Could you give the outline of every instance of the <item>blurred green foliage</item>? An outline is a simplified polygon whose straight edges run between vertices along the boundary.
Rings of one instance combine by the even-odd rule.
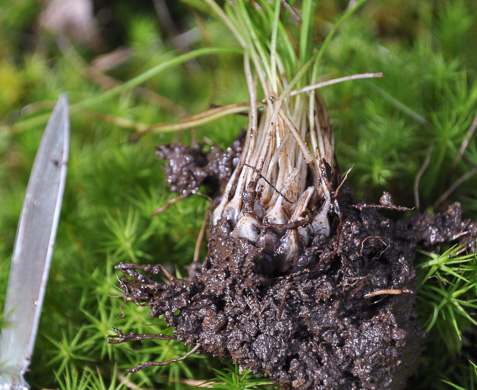
[[[165,186],[162,162],[155,157],[154,145],[171,142],[218,144],[226,148],[246,124],[246,117],[232,116],[190,131],[145,135],[136,145],[128,142],[135,123],[158,123],[172,121],[206,110],[209,104],[224,105],[248,100],[240,55],[223,53],[196,58],[183,65],[172,67],[141,84],[143,89],[128,90],[93,107],[72,109],[70,158],[63,208],[30,378],[35,387],[70,389],[124,389],[128,380],[142,387],[179,389],[194,388],[188,380],[205,381],[216,376],[211,367],[226,367],[204,355],[194,355],[182,362],[129,375],[125,369],[152,359],[163,361],[181,356],[189,350],[180,343],[147,341],[115,345],[104,343],[111,327],[150,333],[172,332],[162,320],[147,319],[147,309],[123,303],[114,267],[119,261],[162,262],[183,275],[193,256],[196,239],[209,203],[198,195],[179,202],[154,219],[150,213],[174,197]],[[397,204],[414,207],[414,181],[429,151],[429,162],[418,185],[421,210],[434,210],[434,203],[454,181],[477,166],[477,146],[473,137],[451,176],[449,172],[477,112],[477,3],[472,0],[423,1],[403,0],[370,1],[342,27],[325,52],[319,75],[328,78],[361,72],[384,72],[384,79],[343,83],[322,89],[335,133],[338,162],[343,172],[354,164],[349,179],[359,198],[375,203],[384,189],[392,193]],[[100,95],[113,84],[125,82],[187,51],[210,46],[237,48],[233,35],[198,2],[191,0],[169,4],[177,32],[162,25],[150,2],[96,1],[96,11],[109,11],[112,17],[100,25],[101,49],[82,47],[38,30],[40,3],[32,0],[2,1],[0,10],[0,310],[4,302],[15,232],[30,171],[46,119],[59,94],[66,91],[72,104]],[[476,330],[471,321],[454,323],[438,315],[413,381],[412,389],[447,389],[453,386],[475,386],[474,371],[467,359],[475,357]],[[423,324],[429,318],[431,303],[439,308],[441,295],[466,289],[458,299],[476,299],[476,257],[471,258],[473,271],[466,273],[467,282],[449,277],[443,282],[436,279],[423,284],[422,291],[434,297],[419,304]],[[346,1],[323,0],[317,3],[313,44],[319,46],[347,5]],[[439,209],[456,200],[462,202],[467,216],[477,218],[477,179],[473,175],[439,205]],[[125,59],[103,71],[93,68],[96,57],[122,46]],[[219,371],[233,381],[237,371]],[[297,31],[300,25],[290,18],[290,30]],[[456,342],[455,325],[462,333]],[[200,4],[200,11],[189,4]],[[421,277],[430,269],[423,267]]]

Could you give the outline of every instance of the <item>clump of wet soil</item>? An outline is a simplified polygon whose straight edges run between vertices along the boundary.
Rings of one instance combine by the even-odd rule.
[[[233,171],[236,167],[242,151],[245,135],[243,131],[238,138],[233,142],[232,146],[223,151],[219,147],[213,146],[209,153],[205,153],[200,145],[196,144],[192,147],[181,144],[167,144],[156,147],[156,153],[159,158],[164,159],[168,161],[165,170],[167,177],[167,183],[172,192],[177,192],[184,196],[188,196],[197,192],[201,185],[207,185],[212,196],[216,197],[223,193],[225,186]]]
[[[127,275],[121,282],[125,295],[136,303],[150,305],[150,317],[163,316],[168,325],[173,327],[176,339],[218,358],[232,358],[242,366],[269,376],[284,388],[305,389],[402,389],[416,367],[425,335],[414,312],[416,274],[413,263],[417,246],[431,248],[437,244],[459,240],[465,244],[477,236],[477,225],[462,219],[460,206],[455,204],[442,214],[413,216],[402,220],[398,218],[402,209],[393,204],[389,194],[384,194],[378,206],[355,202],[351,188],[345,182],[334,196],[333,212],[330,218],[331,234],[300,238],[301,249],[293,259],[286,259],[273,249],[288,230],[297,230],[304,226],[261,226],[259,238],[255,243],[233,234],[233,228],[225,218],[208,228],[208,255],[202,264],[193,263],[189,277],[180,280],[170,277],[168,284],[153,274],[161,273],[161,267],[120,264],[117,268]],[[188,148],[182,145],[158,147],[159,156],[168,160],[166,170],[172,190],[188,195],[195,192],[206,181],[212,183],[214,196],[220,194],[240,155],[241,145],[239,141],[226,151],[215,150],[207,156],[198,147]],[[320,208],[316,199],[308,208]]]

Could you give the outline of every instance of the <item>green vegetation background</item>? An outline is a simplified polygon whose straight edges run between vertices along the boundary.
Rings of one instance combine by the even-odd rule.
[[[173,332],[161,320],[149,319],[148,310],[122,301],[114,265],[120,262],[162,262],[182,276],[192,259],[196,240],[208,205],[206,200],[195,195],[176,204],[162,214],[151,219],[151,212],[175,196],[166,189],[162,162],[155,157],[154,146],[167,142],[193,142],[226,147],[246,125],[246,118],[235,115],[192,130],[146,136],[133,145],[128,141],[137,124],[173,121],[206,110],[210,104],[224,105],[248,100],[240,55],[222,52],[166,69],[142,84],[143,90],[128,89],[116,97],[72,110],[70,160],[62,214],[29,381],[34,387],[70,389],[115,389],[138,388],[186,389],[210,378],[217,378],[216,388],[245,388],[259,384],[253,375],[242,375],[232,365],[195,354],[185,361],[128,375],[125,369],[150,360],[164,361],[182,356],[189,348],[171,341],[108,345],[105,341],[111,327],[139,333]],[[335,133],[338,160],[343,171],[355,164],[349,178],[358,198],[376,203],[383,190],[391,192],[396,203],[414,208],[414,181],[429,151],[430,159],[418,186],[421,210],[439,210],[454,201],[461,201],[466,216],[477,219],[477,145],[473,137],[452,176],[448,174],[477,112],[477,3],[472,0],[422,1],[406,0],[371,0],[343,26],[326,51],[320,75],[329,78],[362,72],[384,72],[385,79],[344,83],[322,89]],[[30,171],[46,118],[59,94],[67,91],[71,104],[99,96],[108,87],[106,75],[123,82],[172,59],[182,51],[211,46],[238,48],[234,38],[210,12],[191,7],[193,0],[169,4],[178,32],[163,27],[150,1],[96,1],[96,7],[111,10],[112,20],[101,26],[102,46],[93,50],[41,32],[35,27],[40,10],[37,0],[0,1],[0,310],[4,302],[15,232]],[[477,333],[475,323],[477,267],[476,256],[462,254],[455,248],[440,248],[440,253],[420,255],[419,314],[429,334],[420,365],[411,381],[413,389],[477,388],[475,369]],[[315,17],[314,43],[318,46],[346,7],[347,1],[322,0]],[[94,57],[120,47],[126,50],[126,59],[103,73],[92,71]],[[434,202],[463,175],[467,179],[435,209]]]

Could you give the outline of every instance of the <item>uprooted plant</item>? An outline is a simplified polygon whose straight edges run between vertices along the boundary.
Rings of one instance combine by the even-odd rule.
[[[318,52],[313,52],[310,35],[314,11],[313,1],[303,1],[301,16],[301,33],[296,46],[284,21],[286,17],[299,19],[298,14],[284,1],[247,2],[240,0],[221,8],[211,0],[206,2],[232,31],[244,50],[244,70],[249,92],[248,129],[229,150],[206,154],[198,147],[164,145],[157,148],[157,155],[167,160],[168,185],[182,197],[196,193],[202,184],[209,184],[214,190],[208,226],[208,253],[203,263],[194,260],[187,278],[177,279],[161,265],[120,264],[116,267],[128,276],[120,281],[125,297],[137,304],[151,306],[150,317],[163,316],[168,325],[174,327],[174,336],[125,334],[115,328],[117,335],[109,337],[110,344],[148,338],[165,339],[174,338],[193,347],[185,356],[166,362],[149,362],[133,368],[131,372],[184,359],[196,352],[207,352],[216,357],[234,359],[242,366],[265,374],[284,387],[303,389],[361,388],[401,389],[416,366],[424,336],[414,311],[415,273],[413,263],[417,246],[432,247],[439,243],[460,240],[464,245],[476,238],[477,226],[462,220],[459,205],[453,205],[445,214],[417,215],[395,222],[396,214],[410,209],[394,205],[387,192],[376,205],[355,202],[352,190],[341,173],[335,158],[333,134],[324,100],[318,91],[320,87],[347,80],[383,76],[379,73],[360,74],[317,83],[320,61],[327,44],[337,29],[364,1],[358,1],[333,28]],[[154,280],[156,274],[166,275],[168,283]],[[388,210],[385,217],[379,209]]]

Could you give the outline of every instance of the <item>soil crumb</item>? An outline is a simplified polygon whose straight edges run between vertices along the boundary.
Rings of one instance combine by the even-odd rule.
[[[156,155],[162,159],[167,160],[165,171],[167,175],[167,182],[172,192],[177,192],[184,196],[188,196],[197,192],[202,184],[207,185],[213,196],[215,197],[222,193],[227,182],[238,163],[242,151],[245,135],[243,131],[240,136],[235,140],[233,144],[224,151],[215,146],[211,148],[210,153],[205,153],[197,143],[194,147],[189,147],[182,144],[167,144],[156,147]]]
[[[133,264],[121,264],[116,267],[127,275],[121,281],[123,293],[137,304],[150,305],[150,317],[163,316],[168,325],[174,327],[177,340],[219,358],[232,358],[242,366],[272,377],[283,389],[402,389],[416,367],[425,336],[414,310],[416,273],[413,264],[417,247],[422,246],[430,249],[440,243],[458,242],[464,244],[475,242],[477,227],[469,221],[462,220],[460,205],[455,203],[444,214],[418,215],[398,220],[403,209],[393,204],[390,195],[385,193],[378,206],[355,202],[352,189],[344,182],[334,200],[334,212],[330,220],[331,235],[303,235],[304,225],[296,226],[260,225],[256,243],[234,235],[233,228],[225,218],[208,228],[208,253],[203,263],[192,263],[189,277],[165,282],[163,277]],[[168,160],[166,170],[171,190],[186,195],[193,194],[204,182],[211,185],[214,196],[221,194],[241,152],[242,138],[226,151],[215,150],[206,155],[199,147],[191,148],[180,145],[158,147],[158,155]],[[285,256],[277,249],[289,232],[297,235],[302,249],[291,258]],[[318,201],[310,202],[309,208],[319,208]]]

